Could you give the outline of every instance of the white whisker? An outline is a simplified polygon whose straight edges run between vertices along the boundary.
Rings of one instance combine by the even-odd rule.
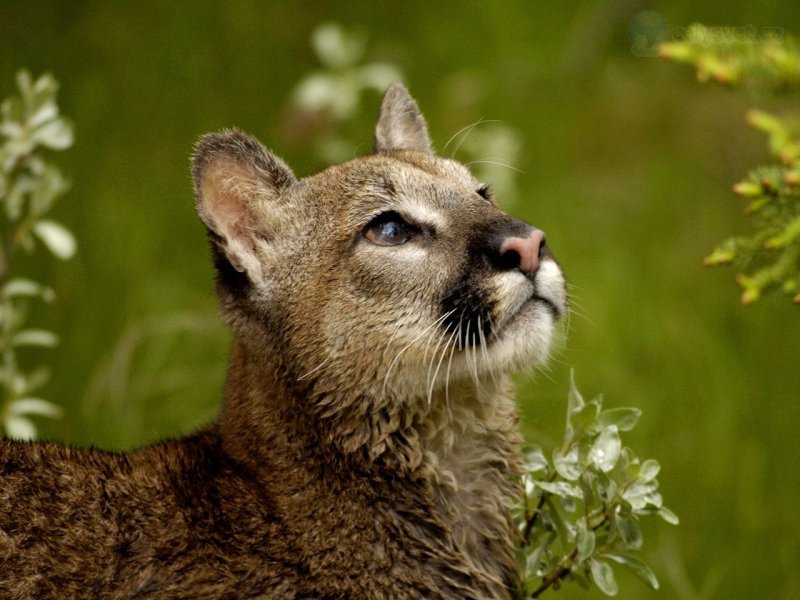
[[[297,381],[300,381],[306,378],[310,375],[322,368],[331,358],[331,356],[330,356],[325,359],[316,367],[312,369],[303,375],[297,378]]]
[[[466,166],[472,166],[478,164],[488,164],[503,167],[512,170],[521,174],[525,174],[525,172],[507,163],[498,160],[486,159],[481,160],[477,160],[471,161]]]
[[[427,327],[410,342],[397,353],[387,370],[384,379],[382,394],[385,395],[389,376],[394,366],[397,362],[402,354],[407,350],[430,330],[435,327],[449,316],[454,310],[443,315],[437,319]]]

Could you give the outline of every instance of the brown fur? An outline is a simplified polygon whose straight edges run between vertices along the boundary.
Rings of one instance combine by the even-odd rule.
[[[523,274],[497,247],[505,237],[527,235],[528,225],[501,213],[462,165],[432,155],[424,120],[404,88],[394,85],[385,96],[376,132],[376,152],[298,182],[287,166],[253,139],[237,131],[208,135],[199,142],[193,164],[198,210],[211,238],[222,313],[235,335],[223,408],[217,422],[201,433],[127,454],[72,449],[49,443],[0,442],[0,598],[509,598],[514,592],[515,574],[508,506],[514,496],[519,438],[507,372],[545,359],[554,323],[567,307],[562,276],[547,250],[536,273]],[[381,215],[396,213],[413,225],[414,235],[403,245],[375,245],[366,234]]]

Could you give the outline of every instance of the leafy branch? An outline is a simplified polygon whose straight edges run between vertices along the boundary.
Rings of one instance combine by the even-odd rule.
[[[29,301],[36,299],[51,303],[56,296],[50,287],[17,274],[19,252],[32,254],[40,242],[58,259],[68,260],[76,251],[76,243],[70,231],[59,223],[44,217],[69,186],[60,170],[44,158],[42,149],[64,150],[73,144],[72,124],[60,115],[56,100],[58,85],[51,75],[43,75],[34,81],[24,69],[17,74],[18,96],[8,97],[0,106],[0,219],[2,223],[0,249],[0,389],[2,393],[0,416],[2,427],[9,436],[30,439],[36,436],[36,427],[29,417],[35,415],[55,418],[61,415],[61,407],[32,395],[47,382],[50,373],[43,366],[27,371],[20,366],[18,350],[25,347],[51,348],[58,344],[58,337],[50,331],[26,327]]]
[[[564,444],[553,451],[550,462],[539,446],[528,446],[524,452],[523,499],[513,513],[519,534],[519,555],[520,574],[525,598],[537,598],[550,588],[556,589],[567,579],[587,589],[592,583],[607,595],[615,595],[618,589],[610,561],[625,566],[656,590],[660,584],[647,564],[634,554],[642,547],[642,534],[637,520],[643,516],[658,515],[669,523],[678,524],[678,519],[663,503],[656,477],[661,467],[652,459],[642,461],[628,448],[621,445],[620,432],[632,430],[642,413],[636,408],[603,409],[600,395],[587,403],[577,389],[572,378],[569,395],[567,421]]]
[[[751,109],[746,116],[746,123],[766,135],[773,163],[753,169],[746,178],[733,186],[733,193],[749,201],[745,212],[754,219],[755,231],[751,235],[730,238],[719,244],[703,262],[709,266],[733,264],[740,270],[735,280],[743,290],[741,299],[744,304],[752,304],[768,291],[778,289],[791,296],[794,303],[800,305],[800,113],[775,114],[761,110]],[[743,31],[694,25],[689,28],[685,39],[662,44],[659,51],[662,57],[694,66],[700,82],[712,81],[729,86],[741,85],[757,93],[790,94],[800,92],[800,48],[794,39],[777,30],[762,38],[755,38]]]

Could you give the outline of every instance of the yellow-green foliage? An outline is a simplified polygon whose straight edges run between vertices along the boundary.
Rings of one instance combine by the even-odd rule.
[[[753,169],[746,178],[733,186],[734,193],[748,200],[746,213],[754,219],[755,231],[749,236],[733,237],[722,242],[704,261],[706,265],[734,264],[740,271],[735,280],[744,289],[741,298],[744,304],[753,303],[767,290],[780,289],[800,305],[800,140],[800,113],[776,114],[762,110],[751,109],[745,119],[750,126],[766,135],[774,163]],[[684,40],[664,43],[659,49],[662,57],[695,66],[699,81],[713,81],[727,85],[741,85],[759,93],[791,94],[800,90],[800,50],[793,38],[783,35],[749,36],[744,31],[693,25]]]

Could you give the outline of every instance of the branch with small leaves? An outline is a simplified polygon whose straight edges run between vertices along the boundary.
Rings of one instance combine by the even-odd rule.
[[[678,519],[663,503],[656,477],[660,469],[659,464],[651,459],[641,461],[630,448],[622,446],[620,432],[630,431],[636,424],[641,414],[636,408],[602,409],[602,396],[586,402],[577,389],[573,378],[570,386],[566,432],[563,446],[554,450],[549,462],[540,446],[528,446],[524,451],[523,498],[513,512],[519,533],[519,566],[524,598],[538,598],[548,589],[557,589],[565,581],[573,581],[587,589],[593,584],[607,595],[616,595],[618,589],[610,561],[625,566],[656,590],[659,586],[656,577],[646,563],[634,554],[642,547],[642,534],[637,520],[644,516],[657,515],[669,523],[678,524]]]
[[[735,280],[743,290],[741,300],[745,304],[752,304],[766,292],[778,288],[791,297],[794,303],[800,305],[800,113],[776,114],[761,110],[751,109],[745,118],[749,125],[767,136],[769,150],[776,162],[752,170],[745,179],[733,186],[734,193],[750,201],[745,212],[754,219],[755,231],[752,235],[731,238],[721,243],[703,262],[709,266],[732,264],[740,270]],[[759,93],[791,94],[800,91],[800,48],[794,39],[785,35],[774,35],[755,40],[740,31],[694,25],[688,29],[686,39],[662,44],[659,51],[662,57],[695,66],[699,81],[712,81],[727,85],[740,85]]]
[[[2,242],[0,246],[0,389],[3,393],[0,408],[0,423],[8,436],[29,439],[36,437],[36,427],[30,416],[59,417],[62,411],[57,405],[33,395],[48,381],[49,373],[45,367],[23,370],[18,354],[19,349],[25,347],[51,348],[58,344],[58,337],[52,332],[27,326],[28,304],[31,300],[53,301],[56,296],[50,287],[19,275],[17,257],[21,251],[32,254],[40,243],[59,259],[68,260],[76,251],[76,243],[70,231],[61,224],[45,216],[69,187],[60,170],[45,159],[44,150],[64,150],[73,144],[73,128],[70,122],[60,115],[56,100],[58,85],[51,75],[44,75],[35,80],[24,70],[17,74],[18,95],[7,98],[0,107],[0,217],[2,224]]]

